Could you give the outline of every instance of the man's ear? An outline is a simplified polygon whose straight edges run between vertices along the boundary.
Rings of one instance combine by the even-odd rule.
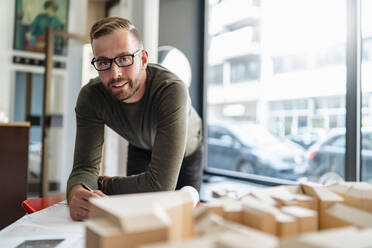
[[[148,52],[145,50],[143,50],[141,56],[142,68],[145,69],[146,69],[148,62]]]

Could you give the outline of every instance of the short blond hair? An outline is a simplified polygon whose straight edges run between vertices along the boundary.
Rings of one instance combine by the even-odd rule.
[[[105,35],[109,34],[119,29],[123,29],[129,31],[136,39],[141,47],[143,46],[142,40],[137,30],[133,24],[128,20],[123,18],[117,17],[106,17],[102,19],[101,19],[94,24],[91,29],[90,34],[90,39],[92,44],[93,40]]]

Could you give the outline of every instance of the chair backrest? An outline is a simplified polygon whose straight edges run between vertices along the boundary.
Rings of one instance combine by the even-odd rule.
[[[28,199],[22,202],[22,206],[24,209],[28,214],[36,212],[45,208],[49,207],[66,199],[66,197],[64,196],[53,196],[55,197],[36,198],[34,198]]]

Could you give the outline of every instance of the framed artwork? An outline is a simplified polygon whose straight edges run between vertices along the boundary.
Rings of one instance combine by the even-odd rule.
[[[54,29],[66,31],[67,29],[68,14],[69,0],[16,0],[15,26],[14,35],[14,49],[35,52],[45,52],[46,31],[49,27]],[[67,40],[60,37],[54,37],[54,53],[60,55],[65,53]]]

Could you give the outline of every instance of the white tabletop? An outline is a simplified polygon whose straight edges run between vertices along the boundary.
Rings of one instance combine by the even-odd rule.
[[[28,214],[0,231],[0,247],[10,247],[8,248],[16,247],[26,241],[31,240],[47,240],[64,239],[56,246],[49,246],[47,247],[66,248],[81,248],[85,247],[85,227],[84,222],[80,222],[72,221],[69,215],[68,207],[66,201],[64,201],[32,214]],[[26,246],[29,247],[41,247],[36,245],[34,246]]]

